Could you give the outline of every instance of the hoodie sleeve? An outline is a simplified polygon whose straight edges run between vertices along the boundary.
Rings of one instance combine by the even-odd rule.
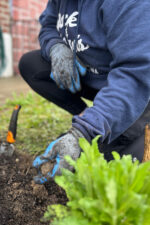
[[[105,0],[101,10],[101,18],[103,21],[103,27],[105,31],[107,40],[107,45],[109,50],[112,55],[113,59],[110,65],[110,71],[108,75],[108,84],[98,92],[94,100],[93,107],[86,109],[83,116],[75,116],[73,119],[73,126],[79,129],[89,141],[97,135],[102,135],[102,142],[107,138],[108,142],[109,143],[115,139],[130,127],[141,115],[149,102],[150,94],[150,15],[150,0],[135,0],[131,1],[115,0],[109,1]]]
[[[57,4],[56,0],[49,0],[46,8],[39,18],[39,21],[41,25],[41,29],[39,35],[39,40],[43,57],[48,61],[50,60],[50,56],[49,58],[50,53],[50,49],[54,44],[59,43],[63,43],[63,41],[59,34],[59,33],[57,30],[57,23],[58,11]]]

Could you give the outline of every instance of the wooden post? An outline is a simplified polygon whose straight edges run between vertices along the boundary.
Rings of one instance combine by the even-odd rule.
[[[150,161],[150,124],[147,124],[145,128],[145,133],[144,148],[144,153],[143,162]]]

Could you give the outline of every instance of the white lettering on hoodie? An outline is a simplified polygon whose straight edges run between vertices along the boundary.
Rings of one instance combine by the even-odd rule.
[[[68,43],[72,51],[73,51],[74,47],[74,44],[75,40],[73,40],[69,39],[68,30],[69,29],[77,26],[77,17],[79,13],[76,11],[77,12],[73,12],[70,16],[68,14],[62,15],[59,13],[58,16],[57,25],[57,29],[59,32],[61,36],[61,29],[65,28],[65,37],[63,37],[63,40],[67,43]],[[77,52],[82,52],[88,49],[89,49],[89,45],[84,45],[83,40],[84,39],[80,38],[80,34],[78,34],[77,41]]]
[[[60,35],[63,39],[65,43],[69,45],[69,46],[72,51],[74,50],[75,40],[73,40],[69,39],[68,29],[69,30],[71,28],[77,27],[77,17],[79,13],[76,11],[69,16],[68,14],[62,15],[59,12],[58,16],[57,25],[57,29]],[[90,46],[83,43],[83,39],[82,39],[80,34],[79,33],[77,37],[76,52],[83,52],[90,48]],[[97,74],[99,73],[97,69],[95,68],[89,68],[89,70],[93,73]],[[62,37],[61,29],[62,29],[65,28],[65,35],[66,36]]]

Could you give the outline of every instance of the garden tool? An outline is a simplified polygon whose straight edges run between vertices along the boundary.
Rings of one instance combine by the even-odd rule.
[[[7,135],[6,141],[4,141],[0,142],[0,156],[3,155],[12,157],[11,156],[13,155],[15,148],[13,144],[15,143],[16,139],[17,130],[17,126],[18,114],[21,108],[21,106],[20,105],[16,105],[14,109],[10,120],[9,127]]]

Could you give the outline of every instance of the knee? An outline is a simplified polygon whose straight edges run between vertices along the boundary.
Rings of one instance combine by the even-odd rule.
[[[21,58],[19,62],[18,66],[20,73],[23,78],[26,78],[27,74],[31,73],[30,72],[29,69],[30,71],[30,65],[31,61],[29,55],[30,57],[30,52],[25,54],[21,57]]]
[[[26,80],[28,80],[29,77],[30,79],[32,75],[38,72],[39,68],[38,64],[40,63],[41,59],[41,51],[39,50],[34,50],[36,51],[32,51],[27,53],[22,56],[19,62],[19,65],[18,65],[20,72],[21,76]]]

